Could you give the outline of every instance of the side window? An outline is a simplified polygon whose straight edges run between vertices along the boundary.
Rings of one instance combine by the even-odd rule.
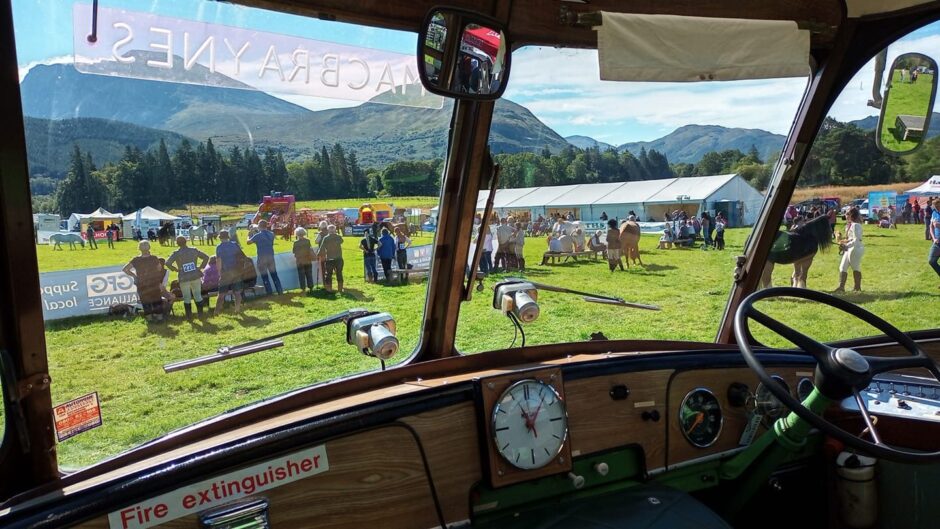
[[[940,121],[934,119],[927,130],[904,130],[904,120],[913,127],[912,112],[898,108],[918,93],[928,94],[919,105],[925,108],[936,72],[929,61],[911,61],[909,53],[916,52],[936,60],[940,55],[940,23],[931,24],[906,35],[887,48],[886,56],[872,58],[847,85],[833,105],[818,134],[799,178],[796,190],[783,218],[777,239],[762,278],[762,286],[795,286],[833,293],[876,314],[905,331],[936,327],[936,308],[940,278],[938,234],[930,226],[940,195]],[[764,310],[796,325],[799,321],[812,322],[801,330],[822,340],[837,340],[882,333],[834,310],[820,311],[818,304],[789,301],[771,301]],[[883,150],[910,150],[914,135],[923,132],[925,139],[918,149],[897,156]],[[881,105],[885,105],[885,124],[877,138]],[[755,333],[760,340],[779,345],[767,334]],[[876,138],[886,148],[880,150]]]

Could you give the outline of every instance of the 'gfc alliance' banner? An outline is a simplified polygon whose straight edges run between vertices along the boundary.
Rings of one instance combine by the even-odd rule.
[[[100,314],[106,314],[111,306],[122,304],[134,305],[138,303],[136,287],[132,278],[122,271],[123,266],[118,265],[108,267],[40,273],[40,282],[44,321]],[[292,253],[283,253],[275,255],[275,261],[281,283],[284,290],[299,288],[299,281],[296,270],[296,264]],[[316,278],[320,277],[319,266],[315,261],[313,273]],[[175,278],[176,273],[168,273],[165,282]],[[257,284],[262,284],[259,276]]]

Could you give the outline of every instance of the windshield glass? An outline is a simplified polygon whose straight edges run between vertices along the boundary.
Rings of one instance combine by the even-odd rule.
[[[18,59],[50,370],[61,466],[85,466],[196,421],[303,386],[381,367],[378,359],[358,353],[342,324],[283,338],[284,347],[182,371],[164,372],[164,366],[285,331],[356,307],[392,315],[401,350],[389,363],[401,362],[418,345],[434,229],[427,216],[437,204],[451,105],[423,91],[417,81],[416,34],[323,21],[206,1],[106,1],[95,12],[90,2],[23,0],[14,3]]]
[[[935,212],[940,204],[940,121],[935,113],[926,131],[904,133],[899,116],[919,113],[922,123],[936,72],[919,59],[905,54],[918,53],[936,60],[940,55],[940,23],[931,23],[899,39],[886,49],[883,57],[874,57],[856,73],[835,101],[817,135],[797,182],[797,188],[779,226],[780,233],[762,279],[763,286],[793,285],[832,293],[869,310],[904,331],[935,329],[940,269],[940,217]],[[858,319],[802,300],[786,299],[764,302],[760,309],[817,339],[830,341],[883,334]],[[885,116],[880,141],[886,149],[907,151],[922,140],[917,149],[898,156],[879,150],[876,134],[883,105]],[[755,336],[765,344],[788,345],[784,340],[755,324]]]
[[[523,326],[526,345],[596,339],[655,339],[713,341],[731,287],[733,269],[764,203],[767,185],[806,86],[806,78],[735,81],[707,83],[600,82],[597,51],[533,47],[516,50],[507,92],[497,103],[489,145],[502,169],[479,270],[497,283],[517,278],[656,307],[655,311],[584,301],[584,296],[538,290],[539,318]],[[521,344],[520,331],[493,306],[494,298],[484,291],[461,309],[457,346],[468,353]],[[482,192],[477,205],[481,218],[490,194]]]

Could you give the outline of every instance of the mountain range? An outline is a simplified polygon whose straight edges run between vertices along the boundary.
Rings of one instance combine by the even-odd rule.
[[[163,82],[132,78],[81,73],[69,64],[35,65],[21,82],[24,115],[50,121],[33,123],[31,134],[38,134],[36,124],[96,117],[100,122],[124,123],[173,133],[199,141],[211,138],[217,148],[254,146],[261,149],[270,146],[280,150],[288,161],[310,156],[322,147],[340,143],[356,152],[363,166],[380,166],[402,159],[424,160],[444,157],[453,103],[445,98],[443,108],[433,109],[384,104],[384,94],[355,107],[313,111],[259,91],[225,87]],[[508,100],[497,101],[491,131],[491,147],[494,152],[515,152],[548,148],[555,153],[568,145],[564,139],[534,116],[529,110]],[[56,126],[78,133],[70,139],[82,146],[90,139],[81,134],[91,122]],[[173,72],[180,80],[186,77],[205,78],[208,74],[204,67],[198,65],[189,71]],[[61,169],[59,161],[50,160],[44,166]],[[45,144],[47,139],[35,139],[34,144]],[[95,162],[102,163],[113,158],[106,157]]]
[[[129,142],[145,150],[163,138],[172,151],[184,137],[199,142],[211,138],[216,147],[225,150],[232,146],[279,149],[287,161],[302,159],[337,142],[356,152],[361,166],[381,167],[393,161],[442,158],[445,153],[453,103],[446,98],[441,110],[386,104],[386,94],[354,107],[314,111],[259,91],[245,89],[242,84],[198,65],[185,71],[180,59],[170,74],[179,81],[206,83],[210,86],[81,73],[71,64],[38,65],[31,68],[21,83],[24,114],[36,120],[26,120],[31,166],[55,174],[64,172],[68,159],[68,151],[52,147],[77,143],[83,151],[89,150],[98,165],[118,159]],[[770,158],[783,147],[784,136],[757,129],[729,128],[713,125],[686,125],[659,139],[616,146],[585,136],[562,137],[524,107],[504,98],[496,103],[489,144],[493,153],[559,151],[570,145],[639,153],[642,148],[661,151],[671,162],[695,163],[708,151],[738,149],[745,152],[754,146],[765,160]],[[142,63],[148,52],[135,52]]]

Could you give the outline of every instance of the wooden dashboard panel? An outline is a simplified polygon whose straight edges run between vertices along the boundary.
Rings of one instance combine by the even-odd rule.
[[[665,467],[666,407],[666,390],[672,370],[657,371],[627,373],[576,380],[565,383],[573,457],[585,455],[631,444],[637,444],[644,449],[647,470]],[[610,397],[610,389],[617,385],[625,385],[631,392],[626,400],[615,400]],[[643,420],[642,413],[659,411],[660,421]]]
[[[349,529],[365,527],[402,528],[438,526],[423,462],[415,438],[401,426],[386,426],[326,442],[326,450],[329,461],[329,471],[258,493],[269,500],[271,526],[276,527]],[[474,407],[469,402],[410,417],[402,421],[414,428],[421,440],[445,517],[449,520],[467,519],[469,515],[468,497],[472,484],[481,478],[476,443]],[[168,529],[192,529],[198,526],[197,515],[190,515],[159,525]],[[78,526],[83,529],[105,529],[110,526],[105,515]]]
[[[732,369],[713,369],[676,372],[669,384],[668,395],[667,433],[668,441],[667,467],[732,450],[739,447],[739,442],[747,424],[748,415],[745,407],[732,407],[728,400],[728,387],[735,382],[746,384],[752,394],[758,387],[758,378],[750,368],[734,368]],[[722,408],[724,422],[718,439],[713,445],[703,448],[695,447],[684,437],[678,422],[679,408],[683,399],[688,393],[697,388],[706,388],[713,392]],[[796,368],[778,369],[767,367],[768,374],[781,376],[790,388],[791,394],[795,393],[798,380],[804,376],[812,378],[812,370],[808,367],[804,369]]]

